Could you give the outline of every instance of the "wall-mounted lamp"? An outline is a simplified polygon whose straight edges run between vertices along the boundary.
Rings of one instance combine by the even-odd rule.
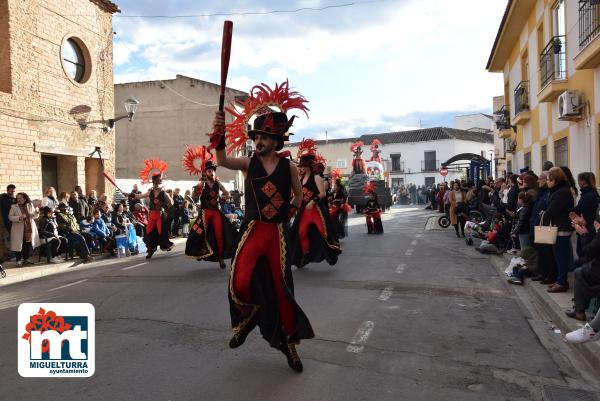
[[[138,99],[130,98],[125,101],[125,108],[128,114],[117,117],[113,119],[109,119],[107,122],[108,130],[113,129],[116,122],[127,117],[130,122],[133,120],[134,115],[137,110],[139,103]]]

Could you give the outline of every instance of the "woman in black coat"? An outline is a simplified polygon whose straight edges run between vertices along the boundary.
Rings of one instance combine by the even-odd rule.
[[[549,171],[548,182],[550,193],[542,224],[546,225],[550,222],[554,225],[558,227],[558,235],[553,250],[558,272],[557,281],[548,288],[548,292],[566,292],[568,288],[567,274],[571,261],[572,254],[571,239],[573,229],[569,215],[574,210],[574,200],[572,192],[566,176],[563,170],[558,167],[554,167]]]
[[[587,230],[590,234],[594,232],[594,222],[600,198],[596,189],[595,177],[593,173],[588,172],[578,174],[578,181],[581,192],[580,198],[574,211],[578,215],[584,218]],[[577,254],[580,259],[583,255],[582,237],[578,234],[577,241]]]

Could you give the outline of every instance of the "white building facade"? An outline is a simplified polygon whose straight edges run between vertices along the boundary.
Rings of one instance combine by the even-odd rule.
[[[374,138],[379,139],[383,144],[382,157],[386,166],[390,187],[397,187],[401,185],[413,184],[417,186],[429,185],[446,181],[466,178],[466,170],[450,168],[448,174],[445,178],[440,174],[441,165],[449,159],[459,154],[471,153],[493,161],[494,154],[494,143],[492,134],[446,128],[429,128],[420,130],[374,135],[368,135],[361,137],[367,148],[363,156],[367,161],[371,155],[368,146]]]

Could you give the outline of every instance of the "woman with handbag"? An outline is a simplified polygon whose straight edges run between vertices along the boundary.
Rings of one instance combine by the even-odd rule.
[[[10,241],[10,248],[16,255],[17,266],[20,267],[26,264],[33,264],[29,257],[34,249],[40,245],[40,240],[36,224],[34,219],[39,218],[39,212],[30,200],[29,196],[25,193],[17,193],[16,199],[17,203],[12,205],[9,214],[9,219],[12,223]]]
[[[571,261],[572,254],[571,239],[573,229],[569,215],[574,210],[574,201],[570,186],[567,180],[567,177],[562,169],[558,167],[554,167],[549,171],[548,180],[548,186],[550,190],[547,206],[541,224],[550,222],[557,227],[557,235],[555,244],[553,246],[553,251],[556,262],[558,274],[556,283],[552,284],[547,291],[552,293],[565,292],[568,290],[567,274]]]
[[[464,230],[464,226],[466,222],[465,214],[466,212],[466,194],[460,187],[459,182],[454,182],[452,185],[452,190],[448,197],[450,204],[450,217],[451,223],[455,228],[457,237],[460,237],[459,230],[459,225],[463,237],[465,237]]]

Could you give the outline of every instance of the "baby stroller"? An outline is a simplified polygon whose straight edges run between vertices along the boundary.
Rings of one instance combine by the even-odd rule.
[[[465,230],[466,244],[470,246],[473,245],[473,238],[486,239],[487,233],[491,230],[495,223],[497,212],[496,208],[488,205],[482,204],[478,210],[473,210],[469,212],[469,219],[465,225]]]

